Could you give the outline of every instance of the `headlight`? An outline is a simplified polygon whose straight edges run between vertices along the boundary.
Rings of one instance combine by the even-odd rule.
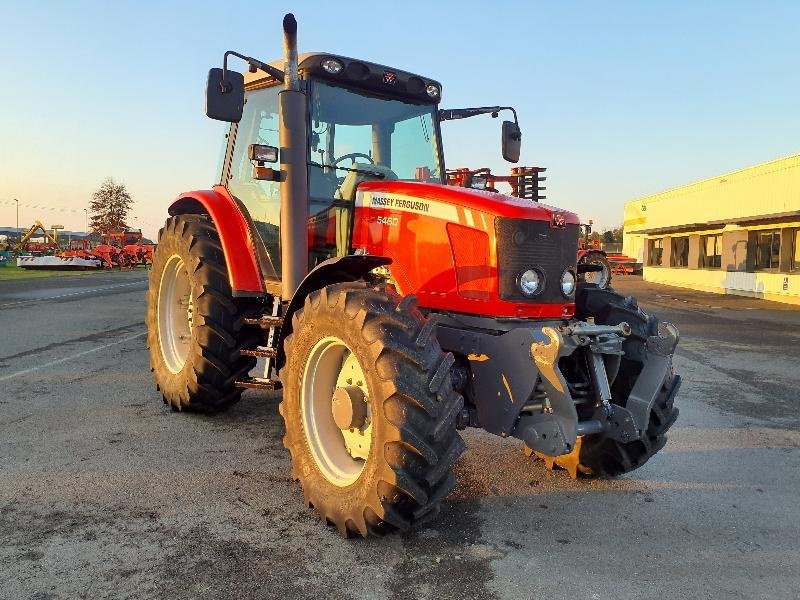
[[[562,293],[567,297],[572,296],[575,290],[576,284],[576,279],[574,274],[569,269],[564,271],[561,278],[560,284]]]
[[[543,287],[544,278],[537,270],[529,269],[519,274],[517,282],[519,289],[525,296],[532,297],[539,293]]]
[[[439,96],[440,92],[439,88],[437,85],[433,84],[428,84],[426,88],[426,92],[428,96],[432,98],[436,98]]]
[[[321,63],[322,68],[327,72],[335,75],[340,73],[343,69],[343,65],[340,61],[333,58],[326,58]]]

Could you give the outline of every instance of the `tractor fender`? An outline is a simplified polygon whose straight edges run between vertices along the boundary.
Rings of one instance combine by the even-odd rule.
[[[583,249],[579,250],[578,255],[578,260],[587,260],[594,254],[598,254],[604,256],[602,257],[607,257],[607,253],[601,249],[597,249],[591,248],[593,249]]]
[[[183,214],[205,214],[209,216],[216,227],[222,247],[229,276],[229,280],[234,296],[260,296],[266,293],[263,279],[258,263],[256,245],[247,220],[237,203],[224,186],[216,186],[211,190],[201,190],[183,193],[170,205],[168,211],[171,216]]]
[[[282,315],[283,322],[277,347],[276,366],[279,371],[283,368],[286,358],[282,341],[292,332],[292,319],[293,313],[303,306],[306,297],[312,292],[332,284],[359,280],[364,278],[372,269],[389,264],[393,261],[388,257],[373,255],[346,255],[325,260],[307,274],[294,294]]]

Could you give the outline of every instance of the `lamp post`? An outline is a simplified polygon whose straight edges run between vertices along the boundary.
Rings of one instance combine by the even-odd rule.
[[[19,231],[19,200],[15,198],[14,200],[16,204],[16,227],[18,233]]]
[[[88,230],[88,209],[84,208],[83,210],[85,214],[85,233],[88,238],[89,231]]]

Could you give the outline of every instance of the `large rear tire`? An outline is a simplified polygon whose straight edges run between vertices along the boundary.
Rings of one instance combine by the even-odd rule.
[[[255,358],[240,356],[239,349],[252,342],[252,335],[243,324],[244,317],[249,315],[247,304],[232,297],[224,255],[215,226],[205,215],[180,215],[169,219],[161,230],[151,269],[147,311],[148,343],[152,373],[165,403],[177,411],[219,412],[239,400],[242,390],[235,387],[235,380],[245,375],[255,364]]]
[[[578,471],[588,476],[614,477],[641,467],[667,443],[666,433],[676,420],[679,412],[674,405],[674,399],[680,384],[680,376],[676,375],[670,363],[670,370],[651,410],[649,424],[642,439],[624,443],[611,439],[604,434],[597,434],[583,437],[578,450]],[[593,315],[597,324],[615,325],[625,321],[631,326],[632,332],[623,344],[624,355],[611,389],[613,398],[623,405],[634,385],[646,359],[645,347],[648,337],[657,334],[659,326],[657,317],[644,313],[633,297],[624,297],[610,289],[600,289],[593,285],[580,286],[576,302],[576,318],[583,319]]]
[[[280,410],[286,425],[284,444],[291,454],[292,476],[301,482],[306,504],[314,508],[325,522],[335,525],[343,536],[381,534],[405,529],[436,514],[442,499],[456,486],[452,466],[465,447],[456,427],[456,419],[463,406],[463,398],[453,390],[450,373],[454,357],[442,351],[434,335],[434,323],[422,316],[413,297],[401,298],[389,288],[371,286],[363,282],[334,284],[310,294],[292,318],[292,331],[284,342],[287,360],[280,374],[284,389]],[[339,403],[343,399],[353,398],[343,422]]]

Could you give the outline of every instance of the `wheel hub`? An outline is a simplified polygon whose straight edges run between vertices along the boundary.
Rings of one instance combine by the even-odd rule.
[[[345,430],[364,427],[367,415],[367,407],[365,395],[359,387],[353,386],[347,386],[345,387],[338,387],[333,394],[332,407],[332,412],[335,423],[340,429]]]
[[[341,339],[331,336],[322,339],[312,348],[304,371],[300,402],[304,430],[310,451],[319,469],[326,478],[337,486],[344,487],[356,481],[363,470],[371,449],[372,432],[370,396],[364,372],[356,356]]]

